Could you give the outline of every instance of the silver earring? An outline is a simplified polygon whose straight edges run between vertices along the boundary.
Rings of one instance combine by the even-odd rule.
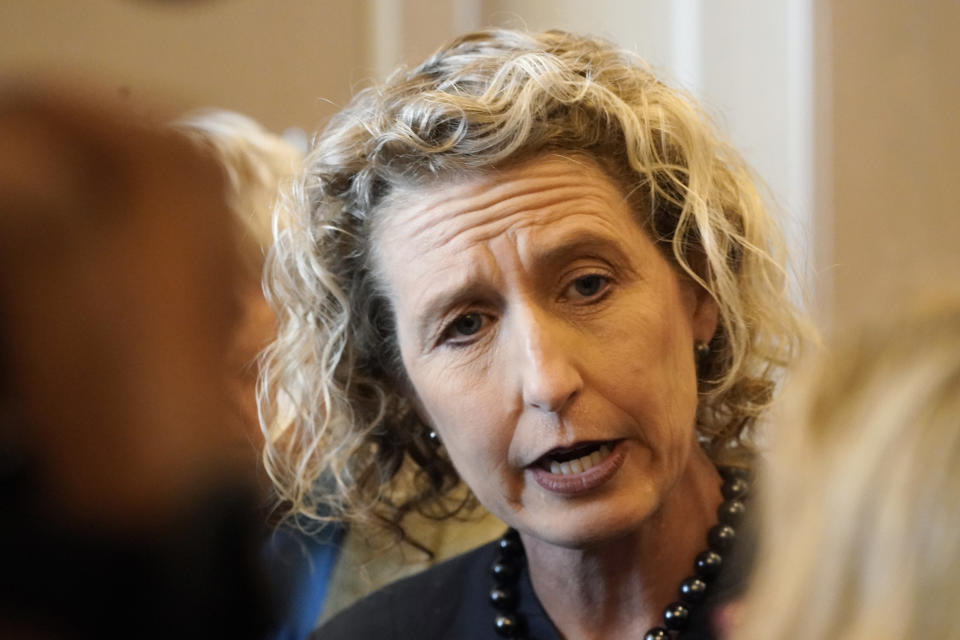
[[[430,429],[427,433],[427,437],[431,444],[437,447],[441,446],[442,444],[440,437],[436,430]]]
[[[710,352],[710,346],[706,342],[700,341],[696,341],[695,346],[695,359],[699,362],[703,360]]]

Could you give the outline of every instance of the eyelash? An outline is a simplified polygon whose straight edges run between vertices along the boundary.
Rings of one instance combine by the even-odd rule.
[[[612,283],[612,279],[609,275],[602,273],[592,272],[579,275],[570,282],[563,290],[563,299],[567,300],[573,297],[570,293],[578,283],[580,283],[589,278],[596,278],[602,281],[599,290],[591,294],[584,294],[577,292],[575,297],[579,297],[580,302],[588,304],[596,302],[605,297],[608,292]]]
[[[458,316],[443,329],[439,342],[440,344],[450,346],[456,348],[468,346],[474,342],[476,338],[470,339],[482,330],[489,322],[488,316],[478,311],[471,311]],[[455,330],[457,323],[470,316],[478,316],[483,324],[472,334],[468,334],[464,337],[468,340],[460,340],[454,339],[452,335]]]
[[[477,339],[469,339],[479,333],[489,324],[490,320],[488,315],[478,311],[470,311],[456,317],[443,329],[438,343],[456,348],[466,347],[474,343]],[[564,289],[562,299],[566,300],[574,296],[569,296],[568,292],[580,282],[588,278],[599,278],[602,282],[598,291],[589,295],[578,294],[580,298],[580,304],[589,304],[598,302],[606,297],[613,279],[604,273],[587,273],[575,277]],[[457,323],[471,316],[477,316],[482,323],[473,333],[463,336],[467,340],[458,340],[453,338]]]

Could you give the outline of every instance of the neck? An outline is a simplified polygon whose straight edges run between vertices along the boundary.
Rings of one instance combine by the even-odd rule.
[[[659,624],[664,607],[677,599],[677,590],[681,581],[690,574],[695,556],[706,547],[706,533],[716,522],[716,511],[722,500],[720,475],[700,447],[695,447],[685,471],[656,512],[652,513],[636,531],[628,535],[582,548],[564,548],[522,535],[533,587],[544,608],[564,638],[641,638],[648,629]]]

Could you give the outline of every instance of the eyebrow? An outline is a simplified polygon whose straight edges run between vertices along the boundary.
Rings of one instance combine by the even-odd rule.
[[[545,269],[555,268],[570,260],[571,255],[594,254],[603,254],[603,257],[612,257],[608,254],[614,253],[613,258],[616,266],[623,268],[629,267],[630,263],[629,256],[622,250],[620,241],[614,235],[593,231],[584,231],[571,235],[557,244],[537,253],[533,256],[535,263]]]
[[[575,256],[586,254],[592,255],[601,254],[612,261],[616,267],[623,269],[631,269],[631,262],[613,235],[592,231],[570,234],[558,243],[532,255],[533,261],[538,271],[554,271]],[[436,320],[452,308],[485,298],[489,300],[500,297],[487,282],[472,280],[461,286],[455,286],[442,290],[428,298],[417,325],[417,336],[424,350],[434,341]]]

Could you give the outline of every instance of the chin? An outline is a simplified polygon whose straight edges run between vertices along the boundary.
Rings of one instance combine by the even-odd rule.
[[[566,506],[561,509],[542,509],[536,513],[528,511],[523,518],[511,525],[523,534],[552,545],[572,549],[584,549],[611,542],[637,534],[656,512],[656,505],[651,501],[645,501],[639,496],[635,495],[619,504],[606,502],[576,506]]]

